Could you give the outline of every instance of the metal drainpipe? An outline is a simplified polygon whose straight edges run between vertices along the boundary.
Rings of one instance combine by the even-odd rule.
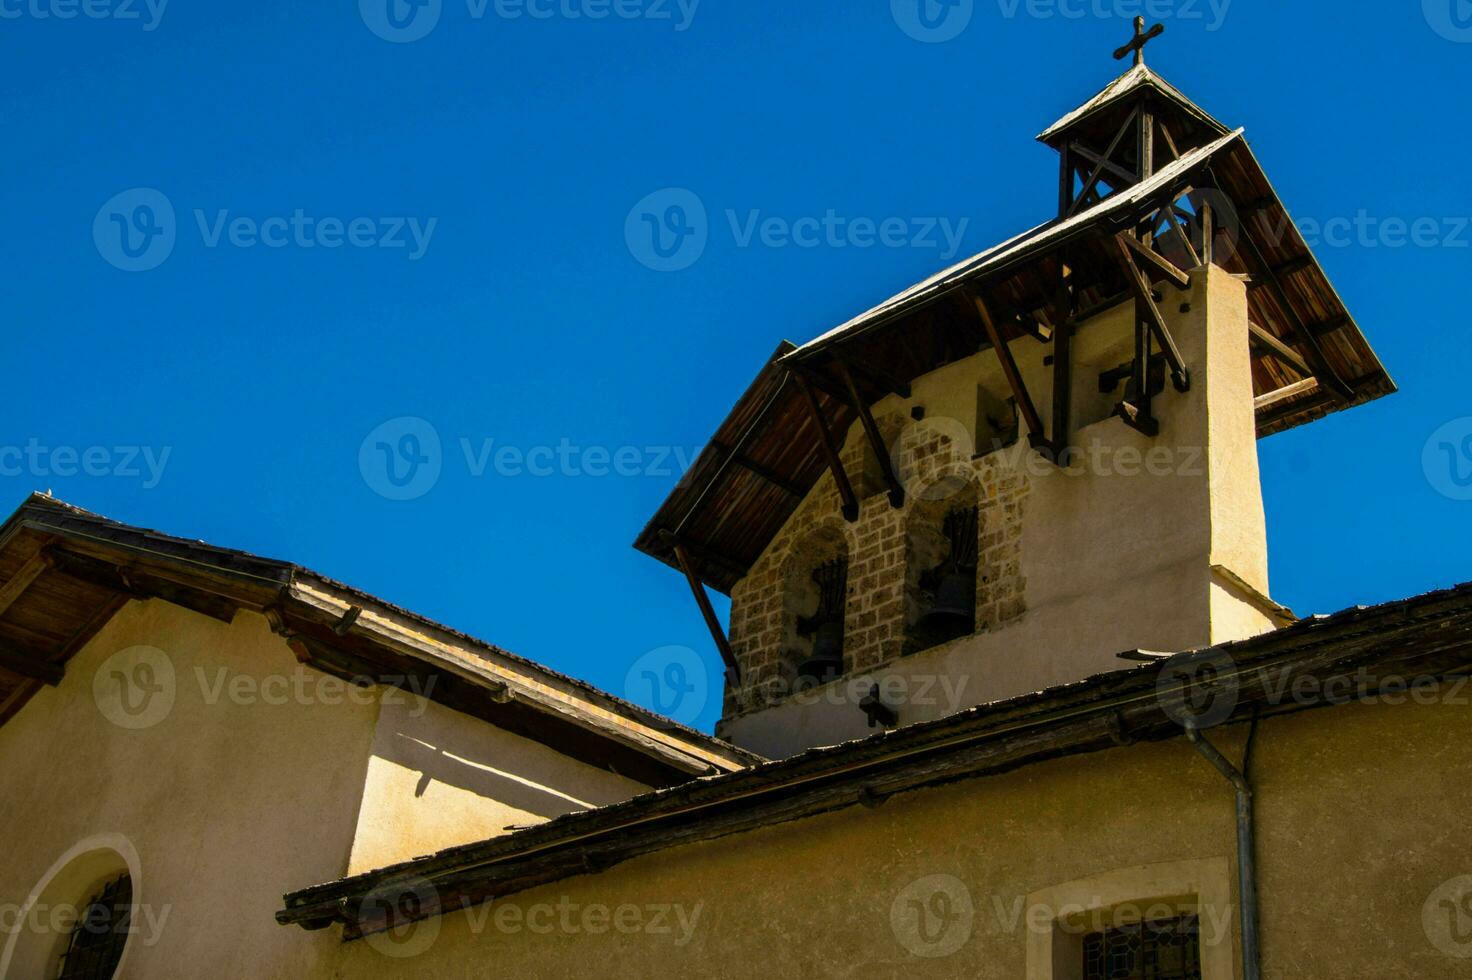
[[[1255,841],[1253,795],[1249,779],[1252,747],[1257,729],[1258,717],[1254,714],[1240,771],[1213,745],[1202,736],[1192,721],[1185,724],[1186,736],[1199,753],[1203,756],[1231,782],[1235,790],[1237,825],[1237,856],[1241,918],[1241,948],[1245,980],[1260,980],[1261,974],[1258,922],[1258,898],[1255,856]]]

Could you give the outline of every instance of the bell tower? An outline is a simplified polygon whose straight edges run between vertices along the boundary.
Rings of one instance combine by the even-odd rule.
[[[1395,387],[1279,200],[1239,130],[1229,130],[1144,64],[1146,45],[1164,31],[1137,19],[1134,38],[1114,54],[1133,66],[1038,136],[1060,155],[1057,213],[1041,225],[940,273],[808,343],[780,345],[635,546],[684,572],[725,666],[725,712],[717,733],[767,756],[781,756],[1076,681],[1152,658],[1279,629],[1294,617],[1270,596],[1257,440],[1393,392]],[[711,608],[708,587],[731,595],[729,633]]]

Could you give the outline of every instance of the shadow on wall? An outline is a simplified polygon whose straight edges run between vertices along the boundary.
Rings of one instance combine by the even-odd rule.
[[[415,787],[415,797],[422,797],[432,782],[438,782],[549,820],[574,810],[592,808],[616,800],[608,799],[583,800],[538,782],[533,766],[527,766],[527,759],[517,759],[518,767],[533,771],[526,776],[498,768],[492,763],[506,760],[503,752],[475,751],[476,758],[467,758],[430,745],[417,736],[400,731],[396,733],[381,756],[389,762],[420,774]],[[458,747],[471,751],[483,747],[464,745]],[[550,781],[555,775],[549,772],[542,776]]]

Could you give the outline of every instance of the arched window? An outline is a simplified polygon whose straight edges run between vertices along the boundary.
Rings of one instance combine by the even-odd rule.
[[[111,980],[118,966],[129,932],[133,894],[131,876],[126,872],[102,882],[79,912],[61,956],[57,971],[53,976],[58,980]]]
[[[786,579],[785,607],[786,633],[783,660],[787,680],[803,686],[826,682],[844,674],[845,627],[847,607],[849,562],[847,541],[842,531],[836,528],[823,528],[808,536],[794,552]]]
[[[980,530],[975,484],[942,500],[916,500],[908,520],[906,586],[907,597],[906,652],[918,652],[977,632],[977,603]]]

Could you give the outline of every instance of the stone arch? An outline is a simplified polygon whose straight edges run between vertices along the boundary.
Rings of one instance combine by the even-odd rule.
[[[830,520],[821,523],[795,542],[785,562],[781,579],[783,594],[783,636],[777,676],[790,688],[832,678],[804,676],[802,669],[818,651],[820,634],[826,634],[830,645],[836,636],[844,661],[839,673],[846,672],[851,663],[847,622],[851,587],[849,564],[854,548],[851,527],[842,521]]]
[[[142,875],[137,851],[127,838],[119,834],[100,834],[79,841],[58,858],[43,875],[24,902],[0,958],[0,976],[37,977],[54,975],[70,935],[70,927],[58,928],[56,910],[75,909],[80,913],[101,885],[109,879],[125,872],[131,878],[133,920],[137,922],[137,911],[142,902]],[[114,974],[125,976],[135,943],[130,935]]]
[[[914,495],[905,513],[905,599],[904,652],[915,653],[982,630],[987,626],[977,616],[983,584],[980,570],[987,519],[982,503],[981,484],[974,471],[963,476],[952,469]]]

